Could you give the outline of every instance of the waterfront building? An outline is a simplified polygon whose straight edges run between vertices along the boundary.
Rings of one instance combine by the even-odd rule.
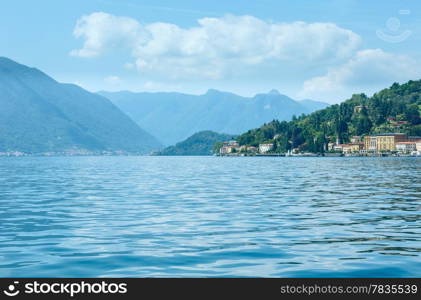
[[[339,151],[343,152],[344,145],[345,146],[347,145],[345,144],[336,144],[334,145],[333,146],[333,150],[336,151],[341,152]]]
[[[230,150],[229,151],[228,146],[222,146],[220,149],[220,153],[221,155],[228,154]]]
[[[377,137],[375,136],[366,136],[364,139],[364,149],[367,151],[376,151],[377,149]]]
[[[247,151],[251,153],[254,153],[258,152],[258,148],[253,146],[247,146]]]
[[[268,143],[266,144],[260,144],[259,147],[259,152],[262,154],[266,153],[272,150],[274,146],[272,143]]]
[[[383,134],[371,135],[364,137],[364,146],[365,150],[374,152],[381,151],[396,151],[396,143],[403,142],[407,141],[407,135],[403,133],[385,133]]]
[[[224,142],[222,147],[220,149],[220,154],[223,155],[239,152],[240,151],[240,147],[238,142],[234,140],[230,140],[232,141]]]
[[[409,141],[405,142],[400,142],[396,143],[396,149],[399,153],[403,153],[408,154],[417,151],[417,144],[414,142]]]
[[[342,145],[342,152],[345,154],[355,153],[359,153],[364,148],[364,144],[362,143],[352,143],[348,144]]]
[[[232,146],[224,146],[220,148],[220,154],[228,154],[238,152],[237,149],[239,148]]]
[[[239,147],[239,151],[243,153],[245,152],[250,153],[254,153],[258,151],[258,149],[256,147],[252,146],[242,145],[244,146]]]
[[[419,142],[417,142],[416,145],[416,149],[419,155],[421,155],[421,141]]]
[[[329,151],[333,151],[333,149],[335,145],[333,142],[329,142],[327,145],[328,152]]]

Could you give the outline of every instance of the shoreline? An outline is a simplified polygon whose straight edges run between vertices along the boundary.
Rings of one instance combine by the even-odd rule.
[[[307,154],[296,155],[276,154],[270,154],[248,155],[193,155],[163,155],[159,157],[217,157],[242,158],[246,157],[265,158],[310,158],[410,158],[421,158],[421,155],[383,155],[379,154],[375,155],[329,155]],[[47,153],[43,153],[31,154],[26,153],[17,155],[13,154],[0,154],[0,158],[34,157],[45,157],[43,158],[52,157],[158,157],[157,155],[128,153],[122,154],[104,154],[96,153],[76,154],[54,153],[55,154]]]

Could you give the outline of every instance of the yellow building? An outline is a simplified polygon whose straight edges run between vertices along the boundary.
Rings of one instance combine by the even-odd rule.
[[[396,144],[400,142],[404,142],[408,139],[407,138],[406,134],[402,133],[386,133],[384,134],[372,135],[364,137],[364,149],[368,151],[395,151],[396,149]]]
[[[377,137],[375,136],[368,136],[364,137],[364,149],[367,151],[376,151],[377,149]]]
[[[362,150],[364,145],[361,143],[349,143],[351,144],[346,144],[342,146],[342,150],[344,154],[353,153],[359,153],[361,149]]]

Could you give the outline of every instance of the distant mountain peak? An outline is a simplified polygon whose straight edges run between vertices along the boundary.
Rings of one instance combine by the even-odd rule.
[[[231,92],[223,91],[215,89],[208,89],[208,91],[202,96],[213,97],[217,97],[216,99],[222,96],[225,97],[242,97],[238,95]]]
[[[274,119],[285,120],[290,120],[293,115],[299,115],[312,112],[320,107],[311,103],[311,107],[294,100],[287,96],[273,91],[271,95],[266,92],[250,97],[245,97],[229,92],[210,89],[204,94],[194,95],[175,93],[171,94],[137,93],[107,93],[103,95],[113,101],[121,110],[125,112],[143,128],[150,132],[166,145],[173,145],[202,130],[211,130],[215,132],[229,132],[233,134],[238,134],[257,127]]]
[[[26,65],[21,64],[9,58],[0,56],[0,67],[12,70],[12,71],[17,70],[21,71],[22,70],[33,71],[37,72],[42,73],[42,72],[35,68],[26,66]]]
[[[273,89],[271,90],[270,90],[268,94],[271,95],[281,95],[281,94],[277,89]]]
[[[205,94],[205,95],[220,94],[225,93],[221,91],[216,89],[208,89],[206,93]]]
[[[295,101],[289,97],[285,95],[280,93],[279,90],[275,89],[273,89],[266,93],[259,93],[254,96],[255,99],[276,99],[281,98],[290,99],[291,101]]]
[[[43,72],[36,68],[27,66],[23,64],[21,64],[13,60],[6,57],[1,57],[0,55],[0,70],[9,72],[9,74],[10,74],[17,77],[23,77],[21,76],[31,77],[41,79],[58,83],[52,78]]]
[[[7,67],[20,68],[24,68],[22,67],[29,69],[29,68],[25,66],[14,61],[13,60],[6,57],[1,57],[0,55],[0,67]]]
[[[6,57],[0,56],[0,62],[8,62],[12,61],[12,60]]]

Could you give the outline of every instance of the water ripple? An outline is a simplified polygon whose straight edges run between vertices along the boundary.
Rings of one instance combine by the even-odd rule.
[[[94,277],[117,276],[156,277],[257,276],[271,277],[286,276],[300,277],[339,276],[365,277],[376,276],[418,276],[421,265],[421,158],[263,158],[167,157],[53,157],[47,158],[27,157],[23,158],[0,158],[0,276],[49,276]]]

